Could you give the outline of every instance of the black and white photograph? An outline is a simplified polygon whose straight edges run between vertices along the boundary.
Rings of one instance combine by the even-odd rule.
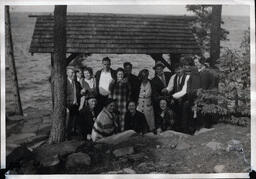
[[[252,92],[255,88],[255,51],[255,26],[255,16],[252,12],[254,2],[248,0],[244,3],[237,1],[229,4],[222,1],[215,3],[195,3],[187,1],[179,4],[166,3],[152,4],[138,3],[120,4],[68,4],[27,4],[3,3],[3,18],[1,48],[1,137],[1,147],[1,168],[6,168],[7,176],[25,174],[41,175],[46,174],[84,175],[93,174],[108,176],[136,175],[145,174],[173,176],[183,174],[185,178],[193,178],[188,174],[205,174],[210,178],[212,174],[224,178],[248,177],[252,169],[252,137],[255,127],[253,120]]]

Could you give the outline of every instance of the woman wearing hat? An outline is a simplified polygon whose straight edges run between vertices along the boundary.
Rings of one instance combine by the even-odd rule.
[[[102,110],[97,117],[93,126],[91,137],[94,142],[98,140],[112,135],[115,134],[118,127],[117,120],[117,116],[114,111],[115,111],[115,103],[116,101],[110,98],[105,101],[104,106]]]
[[[91,134],[93,125],[99,112],[97,109],[97,102],[96,97],[93,93],[89,93],[86,97],[86,103],[87,103],[79,113],[79,125],[80,133],[83,138],[87,138],[87,140],[90,140],[91,138]]]

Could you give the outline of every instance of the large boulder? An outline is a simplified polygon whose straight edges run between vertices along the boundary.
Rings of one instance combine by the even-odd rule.
[[[35,158],[34,153],[30,151],[27,147],[23,146],[19,146],[21,147],[18,147],[11,152],[6,158],[7,163],[7,167],[8,169],[17,168],[17,167],[19,168],[21,163],[23,163],[23,161],[29,161],[34,159]]]
[[[131,145],[130,147],[125,147],[114,150],[113,153],[115,157],[119,157],[127,155],[134,153],[134,149]]]
[[[35,148],[36,159],[40,164],[45,163],[46,158],[53,158],[55,159],[49,162],[50,163],[56,163],[57,159],[57,157],[61,159],[61,158],[65,157],[70,154],[76,152],[77,149],[81,144],[82,146],[83,142],[75,140],[71,140],[69,141],[65,141],[61,143],[55,144],[49,144],[47,143],[43,145],[36,149]],[[48,163],[47,161],[46,163]]]
[[[189,136],[190,135],[179,132],[171,130],[166,130],[168,131],[165,131],[159,134],[160,136],[167,137],[171,137],[176,136],[185,137],[185,138]]]
[[[221,143],[213,141],[209,142],[206,144],[206,146],[214,151],[223,149],[223,145]]]
[[[41,166],[46,167],[53,167],[57,166],[60,162],[58,155],[56,154],[57,155],[49,156],[48,156],[44,158],[40,161]]]
[[[89,166],[91,164],[91,160],[90,156],[85,153],[79,152],[78,153],[74,153],[70,155],[67,158],[66,163],[65,165],[66,169],[77,168],[81,168]]]

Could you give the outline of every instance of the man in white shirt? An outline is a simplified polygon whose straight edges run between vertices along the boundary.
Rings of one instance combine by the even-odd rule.
[[[184,61],[188,59],[181,59],[180,65],[176,68],[175,73],[175,74],[171,76],[170,80],[167,87],[162,90],[162,92],[167,92],[172,94],[171,98],[173,99],[172,106],[172,107],[176,114],[175,125],[176,130],[187,133],[191,134],[195,131],[191,129],[191,125],[189,120],[189,116],[192,115],[190,102],[189,101],[187,97],[187,92],[188,88],[187,87],[190,77],[189,73],[190,69],[189,63],[186,61]]]
[[[103,106],[101,105],[107,100],[110,93],[109,88],[110,83],[114,80],[115,80],[115,72],[112,68],[111,70],[111,62],[110,58],[106,57],[102,59],[102,69],[96,72],[95,79],[96,77],[96,83],[97,99],[99,103],[97,103],[101,106],[99,106],[100,110]]]

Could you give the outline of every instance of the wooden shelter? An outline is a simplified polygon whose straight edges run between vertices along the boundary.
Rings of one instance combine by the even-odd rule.
[[[200,50],[192,33],[189,23],[195,17],[187,16],[155,15],[113,14],[88,13],[84,14],[71,14],[67,16],[66,31],[67,35],[66,52],[71,55],[67,58],[68,63],[79,54],[90,54],[94,53],[99,54],[148,54],[156,60],[161,60],[169,69],[171,65],[161,58],[162,54],[171,54],[173,58],[179,58],[179,54],[201,54]],[[29,16],[37,18],[30,48],[30,53],[53,53],[54,47],[53,37],[54,19],[52,15],[40,15],[36,16]]]

